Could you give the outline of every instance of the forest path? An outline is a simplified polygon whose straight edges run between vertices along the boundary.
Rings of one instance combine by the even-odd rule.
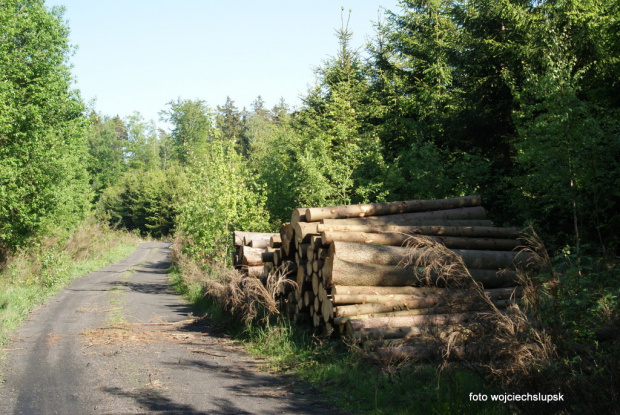
[[[293,381],[284,377],[277,377],[260,371],[256,359],[248,355],[228,338],[214,333],[207,323],[191,323],[189,305],[170,286],[166,272],[170,264],[169,243],[151,242],[142,244],[135,252],[123,260],[77,280],[39,309],[15,332],[6,348],[7,357],[2,368],[4,384],[0,386],[0,414],[81,414],[166,413],[189,414],[270,414],[280,413],[311,414],[335,413],[317,398],[293,392]]]

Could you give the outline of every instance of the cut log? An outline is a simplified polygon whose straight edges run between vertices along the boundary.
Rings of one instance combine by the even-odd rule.
[[[274,263],[274,253],[272,252],[262,252],[261,257],[262,262],[265,263],[269,263],[267,262]]]
[[[331,225],[321,224],[317,225],[317,232],[324,232],[326,231],[339,232],[378,233],[389,233],[410,234],[443,236],[466,237],[512,239],[518,238],[519,232],[517,228],[504,228],[488,226],[409,226],[387,225],[361,224],[348,224],[335,223]]]
[[[339,324],[344,324],[349,320],[353,318],[358,319],[374,318],[385,317],[398,317],[411,316],[433,314],[448,314],[452,311],[452,307],[446,306],[438,306],[440,307],[425,308],[379,313],[369,314],[338,317],[334,319],[334,324],[341,325]]]
[[[431,280],[427,281],[421,270],[411,267],[406,267],[385,265],[357,263],[335,259],[330,266],[331,257],[329,256],[323,269],[323,278],[325,285],[331,289],[332,285],[363,286],[381,286],[385,287],[394,286],[415,286],[425,285],[429,282],[435,284],[444,281],[441,277],[435,274],[431,274]],[[468,269],[469,273],[475,281],[482,282],[485,288],[491,288],[515,285],[516,274],[512,272],[493,270],[486,270]]]
[[[424,287],[413,287],[409,286],[399,287],[389,287],[367,286],[348,286],[337,285],[332,287],[331,288],[330,295],[374,295],[397,294],[420,294],[420,295],[432,293],[437,293],[442,290],[438,288]]]
[[[395,294],[365,295],[355,294],[351,295],[341,294],[332,295],[332,302],[337,305],[348,304],[384,303],[394,301],[405,301],[431,297],[443,298],[446,300],[450,298],[457,299],[465,299],[469,298],[476,299],[478,295],[477,291],[464,289],[452,290],[440,289],[434,291],[410,294]],[[521,288],[506,288],[502,289],[484,290],[487,297],[492,300],[499,300],[510,299],[514,297],[520,297],[522,292]]]
[[[324,322],[327,323],[334,319],[334,315],[333,306],[332,302],[328,299],[325,300],[321,302],[321,312],[323,319]]]
[[[426,334],[438,334],[445,337],[451,333],[462,331],[464,327],[460,325],[440,325],[442,326],[430,327],[422,327],[418,326],[408,327],[386,328],[373,328],[360,330],[353,333],[352,337],[357,339],[364,340],[368,339],[375,340],[401,338],[406,338],[418,336]]]
[[[262,233],[251,232],[239,231],[234,231],[233,234],[233,240],[234,246],[238,247],[240,246],[247,245],[244,240],[247,236],[248,238],[248,244],[251,239],[252,239],[252,235],[261,235]]]
[[[296,208],[298,209],[294,209],[291,216],[291,221],[290,223],[293,227],[296,223],[303,222],[307,222],[305,214],[306,209],[304,208]]]
[[[257,244],[263,244],[265,240],[266,242],[265,246],[260,246],[261,248],[265,248],[268,246],[268,242],[270,237],[277,234],[271,233],[248,232],[244,232],[243,239],[243,245],[248,246],[252,246],[251,244],[255,241],[257,241]],[[259,247],[258,245],[254,247]]]
[[[362,319],[350,319],[346,322],[345,333],[351,335],[356,331],[364,330],[372,328],[392,328],[403,327],[426,326],[432,326],[452,324],[461,324],[471,322],[480,316],[475,313],[461,313],[457,314],[433,314],[413,316],[389,317],[385,317]]]
[[[387,216],[383,216],[363,218],[337,219],[326,219],[319,222],[325,226],[342,225],[349,225],[398,226],[480,226],[489,227],[493,226],[493,221],[484,219],[456,219],[432,218],[413,218],[401,215],[391,215]]]
[[[252,266],[244,267],[249,277],[256,278],[258,278],[262,276],[264,271],[264,267],[261,265],[259,266]]]
[[[364,217],[371,216],[400,214],[412,212],[433,211],[476,206],[480,206],[482,202],[480,196],[468,196],[464,197],[438,200],[414,200],[398,202],[388,202],[356,205],[323,207],[306,209],[305,213],[306,221],[311,222],[318,221],[324,219],[342,219],[356,217]]]
[[[303,299],[303,304],[307,307],[308,307],[312,304],[313,306],[315,294],[311,291],[305,291]]]
[[[398,265],[407,262],[413,262],[419,258],[423,257],[430,261],[438,260],[445,264],[442,252],[434,252],[426,248],[412,248],[338,241],[334,241],[329,248],[328,257],[354,262],[371,264],[390,265]],[[478,250],[472,250],[450,249],[451,252],[461,257],[468,269],[499,269],[517,266],[526,267],[534,262],[535,258],[532,254],[525,252]],[[326,266],[331,265],[327,261]]]
[[[377,303],[359,304],[339,306],[335,307],[335,317],[343,317],[370,314],[383,313],[406,310],[415,309],[430,308],[438,306],[440,303],[440,298],[435,296],[431,297],[420,297],[415,299],[404,301],[393,301],[382,303]]]
[[[371,233],[357,232],[335,231],[321,231],[322,242],[325,244],[330,244],[336,241],[394,246],[404,246],[416,236],[402,233]],[[448,248],[482,250],[509,251],[513,250],[521,244],[515,239],[475,238],[466,237],[436,236],[423,235],[424,238],[440,243]]]
[[[282,242],[280,234],[276,234],[271,237],[269,242],[269,246],[273,248],[280,248],[282,244]]]
[[[311,237],[318,234],[317,228],[318,224],[317,222],[311,223],[303,222],[299,222],[292,225],[295,232],[295,238],[298,243],[310,243]]]
[[[242,258],[242,264],[245,266],[254,266],[263,265],[264,263],[262,259],[262,255],[265,250],[258,248],[254,248],[247,246],[242,246],[240,250],[240,255]]]

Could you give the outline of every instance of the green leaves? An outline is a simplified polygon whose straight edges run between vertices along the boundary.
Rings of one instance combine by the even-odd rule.
[[[206,258],[223,262],[230,262],[228,253],[232,246],[232,230],[265,231],[269,228],[269,213],[264,209],[265,200],[255,190],[242,157],[235,151],[234,143],[228,140],[214,140],[191,152],[188,173],[188,195],[179,211],[177,231],[186,236],[189,242],[185,250],[195,258]]]
[[[84,127],[83,106],[75,92],[70,90],[71,79],[67,63],[70,48],[67,41],[68,29],[62,22],[62,9],[47,10],[42,1],[23,2],[8,0],[0,7],[0,238],[0,244],[12,248],[22,245],[32,236],[52,227],[71,227],[86,215],[89,209],[88,179],[85,170],[86,149],[84,145]]]

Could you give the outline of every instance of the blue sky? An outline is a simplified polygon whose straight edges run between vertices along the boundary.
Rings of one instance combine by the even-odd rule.
[[[314,68],[337,52],[335,29],[340,27],[341,7],[352,11],[349,27],[354,32],[353,45],[361,48],[374,34],[373,22],[377,20],[380,6],[397,12],[397,0],[316,0],[308,1],[140,0],[46,0],[46,6],[64,5],[66,9],[65,16],[71,31],[70,42],[79,48],[71,59],[77,86],[86,102],[96,98],[95,108],[100,114],[127,116],[138,110],[146,119],[158,120],[158,112],[167,107],[166,103],[177,98],[205,100],[211,108],[224,103],[228,95],[233,99],[238,108],[248,107],[260,94],[269,108],[277,104],[281,96],[292,108],[301,105],[299,98],[314,81]]]

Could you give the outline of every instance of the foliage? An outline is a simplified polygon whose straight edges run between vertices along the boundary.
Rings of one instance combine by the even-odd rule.
[[[174,126],[171,133],[171,137],[174,143],[174,156],[177,161],[183,165],[187,163],[189,155],[195,146],[199,146],[204,143],[213,136],[212,120],[213,116],[205,101],[199,100],[183,100],[179,98],[175,101],[168,102],[169,109],[161,111],[161,118]]]
[[[33,236],[56,226],[71,228],[88,214],[90,195],[86,170],[86,148],[84,144],[84,107],[75,91],[70,89],[71,79],[67,62],[71,50],[68,44],[68,30],[62,20],[62,9],[57,8],[47,11],[42,0],[25,2],[8,0],[0,8],[0,249],[14,249],[26,243]]]
[[[74,279],[121,259],[134,250],[138,241],[136,236],[123,232],[113,231],[103,224],[94,221],[91,217],[80,224],[72,232],[49,235],[42,238],[27,248],[20,248],[8,258],[6,266],[0,268],[0,345],[6,341],[6,335],[28,316],[30,311]]]
[[[89,157],[88,169],[92,189],[98,197],[104,189],[116,183],[122,175],[127,167],[124,161],[124,150],[127,138],[127,133],[126,128],[123,122],[118,116],[114,118],[104,117],[100,117],[93,111],[90,116],[90,127],[87,131],[87,139],[90,158]]]
[[[246,173],[247,169],[241,155],[236,152],[232,141],[221,139],[215,139],[194,150],[190,155],[187,174],[188,194],[184,204],[180,207],[176,231],[186,235],[191,242],[185,249],[194,258],[206,257],[225,263],[230,261],[229,249],[232,245],[232,231],[240,229],[254,231],[263,231],[268,229],[269,215],[264,206],[265,200],[255,189],[255,185]]]
[[[130,170],[114,185],[107,188],[102,194],[97,207],[99,217],[106,221],[113,227],[119,226],[127,230],[135,230],[144,235],[149,235],[158,238],[169,236],[174,232],[176,224],[176,217],[187,190],[186,178],[182,169],[178,167],[173,167],[165,171],[156,169],[148,171],[142,170]]]

